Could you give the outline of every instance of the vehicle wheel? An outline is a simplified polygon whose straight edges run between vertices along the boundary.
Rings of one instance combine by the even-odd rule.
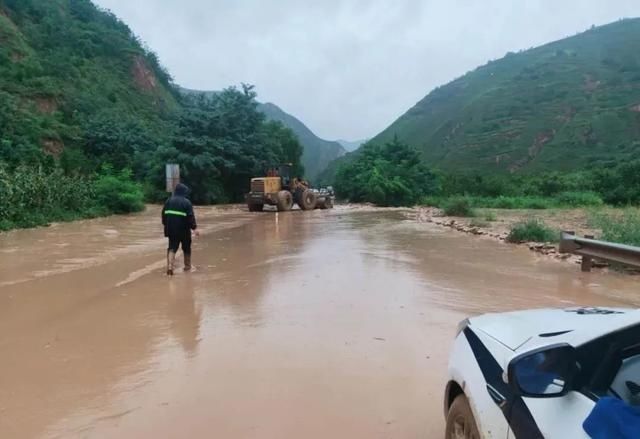
[[[248,204],[248,208],[250,212],[262,212],[264,208],[264,205],[262,204]]]
[[[333,209],[334,205],[333,200],[330,196],[327,196],[325,202],[325,208],[328,209]]]
[[[327,204],[327,199],[325,198],[323,198],[319,200],[317,204],[317,208],[320,209],[324,210],[328,208],[326,202]]]
[[[446,428],[445,439],[480,439],[480,435],[469,403],[465,395],[462,394],[456,397],[449,410],[446,421]]]
[[[293,195],[288,191],[284,190],[279,192],[278,191],[277,200],[277,207],[278,211],[290,211],[293,206]]]
[[[315,210],[317,203],[317,195],[313,192],[308,189],[303,191],[300,197],[298,204],[302,210]]]

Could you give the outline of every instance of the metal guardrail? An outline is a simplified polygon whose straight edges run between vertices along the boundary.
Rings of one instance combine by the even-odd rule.
[[[570,253],[582,256],[582,271],[587,272],[591,271],[593,258],[610,262],[614,262],[640,268],[640,247],[607,242],[593,239],[593,236],[587,236],[583,238],[577,237],[574,232],[563,231],[561,235],[559,249],[560,253]]]

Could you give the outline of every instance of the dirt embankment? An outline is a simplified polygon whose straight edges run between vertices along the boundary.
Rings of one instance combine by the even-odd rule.
[[[135,56],[133,59],[132,70],[132,74],[135,82],[139,89],[147,92],[151,92],[157,90],[157,80],[155,75],[151,69],[147,65],[143,57],[141,56]]]
[[[589,224],[587,212],[583,209],[577,209],[523,210],[482,209],[479,216],[474,218],[446,217],[440,209],[431,207],[422,207],[415,209],[408,213],[409,217],[419,222],[426,222],[449,228],[460,232],[505,242],[513,225],[531,218],[535,218],[542,221],[551,228],[557,230],[573,231],[580,236],[590,235],[597,236],[600,231],[592,228]],[[581,257],[573,255],[559,253],[558,244],[530,242],[513,243],[513,245],[526,245],[530,250],[553,259],[577,264],[581,264]],[[594,262],[595,268],[606,268],[608,264],[600,262]],[[482,219],[488,216],[496,219],[492,221]]]

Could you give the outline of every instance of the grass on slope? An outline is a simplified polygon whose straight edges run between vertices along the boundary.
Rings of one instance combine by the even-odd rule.
[[[132,151],[118,151],[119,143],[130,143],[129,134],[147,138],[143,145],[155,148],[157,144],[166,142],[169,129],[166,119],[177,107],[170,77],[161,66],[153,53],[145,49],[127,26],[110,13],[99,9],[89,0],[0,0],[0,159],[14,165],[21,163],[47,162],[51,156],[58,157],[65,151],[82,154],[97,167],[103,161],[96,144],[104,144],[110,155],[131,155]],[[116,165],[132,165],[114,160]]]
[[[613,160],[617,161],[640,157],[640,52],[640,19],[631,19],[592,29],[582,34],[527,51],[509,54],[501,60],[491,62],[432,92],[372,141],[379,143],[390,140],[394,135],[420,150],[427,163],[450,170],[459,169],[485,171],[527,171],[576,169]]]

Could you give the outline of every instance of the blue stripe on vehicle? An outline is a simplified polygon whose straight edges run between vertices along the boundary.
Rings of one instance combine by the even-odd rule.
[[[488,389],[489,394],[501,410],[517,439],[544,439],[544,437],[522,397],[518,396],[511,390],[510,386],[503,381],[503,375],[504,371],[500,365],[475,333],[468,326],[464,332],[484,377],[486,384],[491,387],[493,391],[497,392],[505,398],[504,402],[500,403],[496,400],[495,395]]]

